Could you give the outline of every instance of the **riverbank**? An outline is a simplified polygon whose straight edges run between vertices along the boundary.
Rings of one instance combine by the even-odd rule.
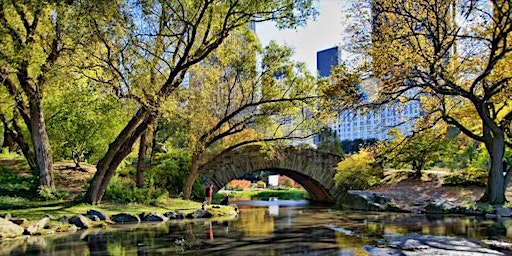
[[[443,177],[449,174],[449,171],[439,170],[425,171],[421,179],[408,178],[407,172],[401,171],[395,171],[387,172],[384,181],[380,186],[366,190],[353,190],[349,191],[340,204],[345,209],[377,211],[389,211],[419,213],[434,214],[453,214],[480,215],[490,218],[512,217],[512,212],[511,205],[496,206],[478,203],[478,199],[483,195],[486,187],[473,185],[469,186],[452,186],[443,184]],[[507,197],[511,199],[512,193],[512,187],[507,188]]]

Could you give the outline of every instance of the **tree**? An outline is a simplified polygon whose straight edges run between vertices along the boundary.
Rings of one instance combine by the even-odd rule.
[[[128,116],[126,113],[131,111],[131,106],[125,102],[119,101],[111,96],[106,94],[92,86],[94,83],[84,78],[69,81],[64,79],[54,82],[52,88],[47,90],[49,91],[44,103],[45,111],[48,115],[46,122],[48,127],[48,134],[54,149],[53,153],[55,159],[72,159],[77,169],[81,168],[80,163],[84,161],[94,164],[102,157],[108,147],[108,143],[112,140],[121,129],[120,123],[126,120]]]
[[[403,164],[410,164],[414,173],[413,178],[421,178],[423,168],[439,160],[444,151],[445,146],[449,143],[445,133],[437,129],[430,129],[411,134],[410,136],[405,136],[397,129],[393,129],[389,132],[393,137],[384,147],[379,146],[383,152],[378,152],[383,155],[388,162],[396,166],[399,166]]]
[[[70,52],[67,46],[73,41],[71,36],[77,34],[72,32],[76,27],[74,22],[69,22],[69,18],[75,11],[74,6],[65,2],[55,1],[2,1],[0,12],[0,73],[1,83],[7,90],[14,102],[16,110],[26,125],[31,137],[30,143],[24,142],[32,148],[39,175],[41,185],[54,190],[52,153],[46,127],[45,117],[43,109],[44,92],[50,85],[53,74],[56,70],[63,55]],[[21,146],[30,164],[32,156]],[[17,120],[11,119],[12,129],[17,129]]]
[[[337,135],[332,129],[328,128],[328,129],[324,130],[320,135],[321,140],[319,145],[318,146],[318,150],[324,151],[335,154],[339,155],[343,155],[344,153],[341,143]]]
[[[262,143],[278,143],[283,141],[310,137],[316,133],[323,116],[317,110],[317,101],[321,98],[316,94],[317,84],[313,76],[306,71],[304,65],[291,61],[292,50],[288,47],[281,47],[273,42],[262,50],[253,33],[245,28],[237,31],[221,46],[197,66],[191,69],[192,73],[189,82],[189,87],[177,94],[179,105],[184,111],[180,112],[171,111],[169,118],[184,120],[188,125],[190,150],[192,154],[190,173],[183,188],[184,198],[190,198],[192,186],[200,174],[201,165],[227,152],[249,144]],[[261,68],[257,68],[257,57],[261,60]],[[242,54],[238,51],[241,46],[246,50]],[[176,113],[181,116],[176,117],[171,113]]]
[[[206,58],[237,28],[247,25],[250,21],[257,22],[267,20],[274,20],[285,26],[294,26],[302,23],[313,14],[310,0],[294,1],[249,1],[181,0],[177,1],[126,2],[118,4],[118,15],[110,22],[105,22],[105,17],[94,12],[88,16],[90,26],[96,30],[95,36],[101,44],[100,50],[91,54],[91,58],[101,60],[104,73],[90,77],[111,85],[114,93],[121,97],[129,98],[141,105],[115,140],[111,143],[107,152],[97,165],[97,171],[85,196],[87,202],[94,204],[99,203],[109,182],[121,162],[130,152],[135,142],[159,114],[161,105],[179,88],[186,76],[189,69]],[[151,79],[149,71],[154,67],[158,76]]]
[[[373,39],[361,49],[372,58],[370,67],[374,75],[383,80],[379,98],[372,104],[376,105],[392,101],[422,101],[424,116],[417,122],[424,127],[432,126],[439,121],[443,121],[458,128],[469,137],[484,144],[490,156],[489,181],[481,201],[493,204],[501,204],[505,202],[505,189],[512,176],[511,168],[504,157],[505,147],[512,147],[510,128],[512,117],[511,101],[509,96],[512,92],[512,73],[510,69],[512,61],[512,45],[511,41],[512,21],[511,2],[498,0],[486,1],[465,0],[461,1],[432,1],[428,0],[412,1],[400,1],[382,0],[358,9],[372,12],[371,18],[367,20],[373,29],[364,36]],[[480,123],[477,127],[473,126],[475,119]]]

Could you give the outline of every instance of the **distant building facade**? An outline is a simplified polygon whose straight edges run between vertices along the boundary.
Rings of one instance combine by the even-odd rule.
[[[421,106],[419,102],[409,102],[404,104],[392,103],[384,105],[377,109],[364,113],[359,113],[353,110],[340,110],[334,123],[330,124],[329,127],[336,135],[341,140],[370,139],[384,140],[389,137],[389,130],[393,128],[398,128],[404,134],[410,134],[413,130],[414,122],[421,114]],[[341,48],[338,46],[317,52],[317,66],[319,77],[329,77],[331,73],[331,69],[341,62]],[[315,137],[314,143],[317,145],[320,143],[322,134]]]

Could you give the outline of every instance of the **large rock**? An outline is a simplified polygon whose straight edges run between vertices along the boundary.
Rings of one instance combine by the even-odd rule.
[[[410,234],[405,235],[387,235],[386,238],[388,246],[402,251],[406,255],[441,255],[464,256],[476,256],[499,255],[505,255],[498,251],[487,248],[481,242],[473,241],[463,238],[462,238],[428,235]]]
[[[342,203],[342,207],[346,209],[360,210],[371,211],[401,211],[396,205],[393,199],[389,197],[382,193],[369,191],[350,190],[343,196]]]
[[[183,219],[184,217],[183,213],[179,212],[176,212],[170,211],[165,213],[164,212],[164,216],[170,219]]]
[[[97,216],[99,219],[100,220],[104,221],[108,219],[108,216],[104,213],[98,210],[91,209],[87,211],[86,215],[91,216],[89,217],[93,216]],[[90,218],[92,219],[95,217]]]
[[[122,224],[125,223],[140,223],[140,218],[137,216],[133,214],[127,213],[121,213],[110,216],[112,217],[109,218],[116,223]]]
[[[80,214],[74,216],[69,219],[69,224],[72,224],[81,229],[87,229],[91,227],[92,227],[92,221],[88,218]]]
[[[503,217],[507,218],[512,216],[512,210],[509,208],[497,207],[495,211],[497,212],[495,213],[501,217]]]
[[[3,218],[0,218],[0,239],[17,237],[22,235],[25,229],[17,225],[10,221]]]
[[[160,213],[152,212],[153,213],[143,214],[142,218],[142,221],[151,222],[158,222],[167,221],[168,219],[168,218],[164,216],[164,215]]]
[[[187,214],[186,218],[208,218],[212,217],[212,215],[209,211],[201,209],[198,209],[193,212],[188,214]]]
[[[449,201],[448,201],[441,199],[435,199],[427,204],[424,208],[424,212],[428,214],[437,214],[454,213],[458,213],[461,211],[458,206]]]
[[[37,233],[40,230],[44,228],[49,225],[50,219],[49,217],[44,217],[36,223],[26,228],[26,232],[25,233],[29,235],[33,235]]]

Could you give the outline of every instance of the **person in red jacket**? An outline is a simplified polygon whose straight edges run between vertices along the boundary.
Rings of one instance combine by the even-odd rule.
[[[205,188],[205,204],[209,205],[210,204],[211,204],[213,193],[213,186],[214,185],[210,184]]]

